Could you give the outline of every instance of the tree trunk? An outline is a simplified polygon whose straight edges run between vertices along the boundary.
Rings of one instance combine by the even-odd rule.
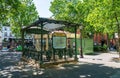
[[[120,57],[120,28],[119,21],[117,17],[117,14],[115,12],[115,18],[117,22],[117,24],[116,24],[118,28],[118,46],[117,44],[119,55],[119,59]]]
[[[110,42],[109,33],[107,33],[107,42],[108,50],[109,52]]]

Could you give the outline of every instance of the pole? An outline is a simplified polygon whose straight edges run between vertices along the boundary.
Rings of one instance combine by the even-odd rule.
[[[40,60],[42,64],[43,62],[43,21],[41,24],[41,47],[40,56]]]
[[[80,29],[80,47],[81,45],[80,50],[80,58],[83,58],[83,53],[82,42],[82,29]]]
[[[23,52],[22,56],[25,56],[24,44],[24,30],[21,30],[22,34],[22,52]]]
[[[77,55],[77,43],[76,32],[77,29],[75,25],[75,61],[77,61],[78,60]]]

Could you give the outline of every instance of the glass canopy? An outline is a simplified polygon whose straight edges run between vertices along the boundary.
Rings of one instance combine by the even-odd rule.
[[[31,24],[32,24],[26,27],[25,27],[22,29],[24,31],[24,30],[27,31],[29,33],[30,32],[30,33],[37,33],[37,31],[42,29],[42,31],[43,31],[47,33],[47,32],[53,31],[53,30],[60,29],[60,28],[65,27],[67,26],[68,27],[68,26],[76,27],[76,26],[80,26],[82,24],[70,23],[71,22],[61,21],[61,20],[54,20],[54,19],[49,19],[49,18],[39,18],[38,20]],[[32,31],[34,31],[32,32]],[[28,30],[28,31],[27,31]],[[35,32],[36,31],[36,32]]]

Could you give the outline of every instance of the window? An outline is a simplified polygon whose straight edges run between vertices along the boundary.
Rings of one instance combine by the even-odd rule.
[[[4,32],[4,36],[7,36],[7,32]]]
[[[7,31],[7,28],[5,26],[4,30]]]
[[[12,33],[10,33],[10,37],[12,37]]]

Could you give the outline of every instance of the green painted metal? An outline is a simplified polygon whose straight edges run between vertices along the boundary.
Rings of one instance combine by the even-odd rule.
[[[25,31],[21,30],[22,36],[22,52],[23,52],[22,56],[25,56],[24,44],[24,32]]]
[[[50,46],[48,51],[43,50],[44,45],[43,42],[43,34],[49,34],[49,32],[52,32],[44,29],[45,24],[51,23],[63,25],[74,27],[73,26],[75,27],[75,45],[76,45],[74,50],[75,56],[75,60],[79,59],[77,57],[77,41],[76,34],[77,26],[81,25],[79,24],[71,23],[64,21],[49,19],[44,18],[40,18],[40,19],[28,26],[22,29],[22,45],[23,55],[27,57],[28,58],[32,58],[40,61],[41,64],[44,62],[43,55],[46,55],[46,57],[50,62],[50,60],[53,55],[53,59],[55,62],[56,58],[56,57],[54,56],[59,54],[59,57],[62,58],[64,56],[65,61],[66,59],[66,57],[69,53],[70,55],[71,58],[73,56],[71,55],[72,53],[70,54],[71,53],[67,51],[69,51],[73,52],[73,49],[67,50],[66,48],[62,49],[57,49],[57,50]],[[30,47],[26,48],[25,47],[25,41],[24,36],[26,35],[23,35],[28,33],[29,34],[41,34],[41,40],[40,38],[41,47],[41,51],[39,51],[39,52]],[[55,28],[54,30],[56,30]],[[49,40],[49,37],[48,38]]]
[[[83,54],[94,52],[93,49],[93,39],[89,38],[83,38],[82,41]],[[80,45],[81,41],[78,37],[77,39],[77,45],[76,43],[77,49],[77,55],[80,54],[80,50],[78,49],[81,47],[81,43]],[[71,39],[71,45],[72,45],[74,41],[75,43],[75,39]]]
[[[41,31],[41,46],[40,57],[41,65],[43,62],[43,32]],[[41,23],[41,29],[42,31],[43,29],[43,23]]]
[[[41,33],[45,34],[48,34],[49,32],[50,31],[46,31],[42,29],[33,28],[31,29],[26,29],[26,31],[25,32],[29,34],[43,34]]]
[[[76,47],[77,43],[77,38],[76,31],[77,33],[77,28],[75,26],[75,60],[77,61],[78,60],[77,55],[77,45]]]

